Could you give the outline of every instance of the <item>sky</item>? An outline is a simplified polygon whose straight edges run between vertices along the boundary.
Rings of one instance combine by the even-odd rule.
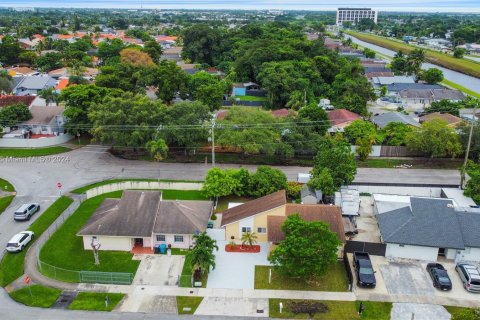
[[[68,8],[115,8],[138,9],[142,8],[149,9],[243,9],[271,9],[294,10],[334,10],[339,7],[369,7],[385,11],[414,11],[437,12],[457,12],[480,13],[480,0],[396,0],[392,1],[384,0],[328,0],[324,1],[320,0],[263,0],[57,0],[53,1],[39,0],[0,0],[0,6],[7,7],[33,7]]]

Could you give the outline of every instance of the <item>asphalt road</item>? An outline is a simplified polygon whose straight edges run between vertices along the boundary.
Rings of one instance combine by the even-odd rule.
[[[54,201],[61,195],[56,185],[60,181],[62,185],[62,192],[67,192],[76,188],[98,181],[117,178],[146,178],[202,180],[211,165],[200,164],[158,163],[118,159],[107,152],[107,148],[98,146],[86,146],[86,147],[56,156],[25,159],[0,158],[0,176],[13,184],[17,192],[15,199],[6,211],[0,215],[0,247],[4,247],[8,240],[15,234],[25,229]],[[73,316],[74,319],[150,319],[159,317],[151,314],[134,314],[77,312],[73,313],[59,310],[27,308],[11,301],[4,291],[0,289],[0,319],[65,319]],[[459,182],[459,175],[457,170],[367,169],[359,168],[355,182],[380,183],[390,182],[401,183],[448,184]],[[13,213],[18,206],[27,202],[36,202],[40,203],[42,210],[33,216],[29,222],[14,222]],[[296,180],[297,174],[309,172],[311,168],[303,167],[278,167],[286,174],[289,180]],[[256,166],[228,165],[218,165],[222,168],[232,167],[243,167],[254,171]],[[180,317],[161,315],[165,319]],[[211,317],[203,317],[203,319],[214,319]]]

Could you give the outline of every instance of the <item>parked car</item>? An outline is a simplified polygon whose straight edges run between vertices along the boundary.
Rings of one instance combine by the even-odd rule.
[[[15,211],[14,216],[14,220],[21,221],[30,220],[34,213],[38,212],[40,209],[40,205],[36,203],[31,203],[29,204],[25,204],[23,205]]]
[[[467,291],[476,293],[480,293],[480,272],[476,266],[471,264],[465,263],[458,263],[455,268],[461,279],[464,287]]]
[[[368,252],[354,252],[353,255],[354,261],[354,265],[357,277],[357,283],[360,287],[369,288],[375,288],[376,284],[375,272],[373,269],[371,261]]]
[[[8,242],[6,248],[7,251],[12,252],[19,252],[23,250],[28,243],[34,239],[34,233],[31,231],[22,231],[11,238]]]
[[[452,289],[452,284],[447,272],[445,268],[441,264],[437,263],[428,263],[426,269],[432,279],[434,287],[439,289],[441,290],[445,290],[447,291]]]

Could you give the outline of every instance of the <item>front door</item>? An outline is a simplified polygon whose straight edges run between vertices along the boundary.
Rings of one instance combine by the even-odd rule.
[[[143,238],[135,238],[135,247],[143,247]]]

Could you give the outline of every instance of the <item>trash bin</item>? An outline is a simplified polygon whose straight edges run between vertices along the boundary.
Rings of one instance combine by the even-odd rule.
[[[161,254],[165,254],[166,252],[166,245],[164,244],[160,244],[159,249],[160,247],[160,252]]]

